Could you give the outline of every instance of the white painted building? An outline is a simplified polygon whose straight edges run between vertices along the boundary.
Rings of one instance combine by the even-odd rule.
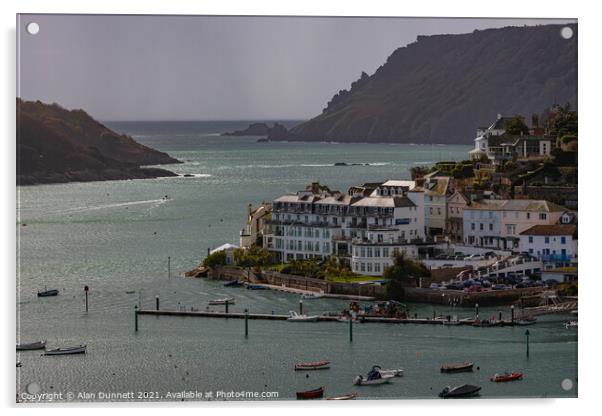
[[[315,183],[293,195],[284,195],[274,200],[272,206],[272,219],[268,222],[269,227],[264,236],[264,247],[273,252],[276,259],[285,263],[294,259],[322,258],[333,255],[346,259],[353,271],[362,274],[381,275],[387,265],[391,264],[391,256],[399,251],[415,257],[417,253],[416,243],[424,241],[424,216],[423,193],[412,191],[416,185],[411,181],[389,181],[379,184],[366,184],[350,188],[346,195]]]
[[[520,233],[519,251],[528,253],[542,261],[545,269],[554,269],[560,267],[565,267],[577,263],[578,256],[577,245],[577,226],[573,224],[555,224],[551,225],[536,225]]]
[[[518,251],[521,233],[535,225],[548,225],[557,223],[565,210],[560,206],[544,200],[480,200],[464,208],[463,217],[463,226],[464,244],[495,249]]]

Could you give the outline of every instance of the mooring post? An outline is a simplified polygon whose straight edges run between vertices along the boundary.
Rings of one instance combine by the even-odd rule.
[[[155,298],[156,310],[159,311],[160,307],[160,300],[159,296],[156,296]]]
[[[228,314],[229,312],[229,302],[226,298],[225,305],[225,313]]]
[[[503,312],[499,311],[499,315],[498,315],[499,317],[499,321],[502,321],[502,313]]]
[[[85,310],[87,314],[89,308],[88,307],[88,293],[89,287],[87,285],[84,287],[85,297]]]
[[[245,338],[248,338],[248,318],[249,316],[248,309],[245,309]]]
[[[301,298],[299,301],[299,314],[302,315],[303,315],[303,301]]]
[[[171,272],[170,261],[171,259],[169,255],[168,258],[168,280],[171,276]]]
[[[351,315],[349,318],[349,341],[352,342],[353,342],[353,320]]]
[[[135,332],[138,332],[138,307],[136,304],[134,307],[134,314],[135,320],[134,318],[135,328]]]
[[[515,316],[514,311],[514,305],[511,305],[511,323],[514,323]]]
[[[479,317],[479,304],[477,303],[475,303],[475,319],[478,319]]]
[[[526,330],[525,334],[526,336],[526,353],[527,359],[529,356],[529,337],[530,333],[529,330]]]

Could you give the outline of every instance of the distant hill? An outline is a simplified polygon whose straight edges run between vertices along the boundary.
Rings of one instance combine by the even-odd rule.
[[[573,108],[577,108],[577,25],[570,25],[575,35],[569,40],[560,37],[560,29],[566,25],[527,26],[475,31],[470,34],[419,36],[416,42],[395,50],[381,67],[371,76],[364,73],[348,90],[341,90],[333,97],[321,114],[293,128],[284,135],[280,132],[279,137],[267,137],[271,140],[285,139],[290,140],[358,142],[468,143],[472,143],[476,127],[487,126],[496,119],[496,114],[512,115],[523,114],[528,120],[532,113],[540,112],[555,103],[562,104],[570,102]]]
[[[129,136],[116,133],[95,120],[83,110],[67,110],[56,104],[49,105],[38,101],[34,102],[17,99],[17,184],[23,185],[60,182],[150,178],[162,176],[176,176],[172,172],[155,168],[140,168],[143,165],[171,164],[180,162],[167,154],[139,144]]]

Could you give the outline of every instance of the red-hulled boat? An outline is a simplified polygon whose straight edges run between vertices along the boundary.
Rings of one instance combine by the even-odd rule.
[[[325,369],[329,368],[330,361],[324,360],[320,360],[322,361],[308,362],[303,362],[295,364],[295,370],[298,371],[314,370]]]
[[[445,364],[440,368],[441,372],[446,373],[467,372],[473,371],[473,363],[471,362],[466,362],[464,363]]]
[[[497,374],[497,372],[492,378],[491,376],[490,381],[495,382],[506,382],[511,381],[518,380],[522,379],[523,374],[520,372],[514,372],[510,374],[506,372],[506,373],[501,374]]]
[[[308,391],[300,392],[296,392],[296,396],[298,400],[313,399],[322,398],[324,393],[324,387],[321,387],[316,389]]]

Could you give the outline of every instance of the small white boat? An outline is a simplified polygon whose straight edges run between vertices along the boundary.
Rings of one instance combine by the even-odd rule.
[[[389,383],[393,376],[382,377],[373,379],[367,379],[362,376],[363,375],[359,375],[354,378],[354,381],[353,381],[355,385],[378,385],[382,384]]]
[[[526,326],[533,325],[537,322],[535,318],[524,318],[526,319],[521,319],[517,321],[516,320],[516,325],[521,326]]]
[[[382,377],[399,377],[403,376],[403,369],[380,369],[380,367],[377,368]]]
[[[48,350],[42,355],[52,356],[50,355],[62,355],[81,354],[85,354],[86,352],[86,345],[79,345],[81,346],[71,347],[58,348],[54,349]]]
[[[231,305],[232,305],[235,303],[235,299],[233,298],[222,298],[220,299],[216,299],[209,301],[208,305],[224,305],[227,303]]]
[[[301,298],[306,300],[317,299],[324,297],[324,295],[319,293],[314,292],[312,293],[307,293],[302,295]]]
[[[293,322],[315,322],[320,318],[316,315],[311,316],[303,314],[299,314],[294,311],[289,311],[289,316],[286,320]]]
[[[569,321],[564,324],[565,328],[569,329],[572,328],[578,328],[578,321],[572,320],[573,321]]]

